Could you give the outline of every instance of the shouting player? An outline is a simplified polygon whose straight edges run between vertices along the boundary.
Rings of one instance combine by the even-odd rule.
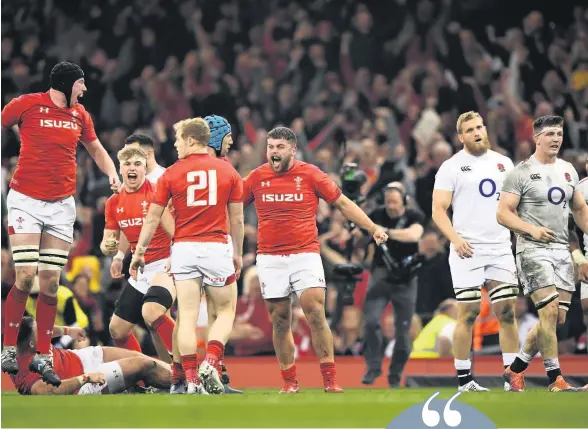
[[[113,347],[90,347],[74,350],[52,348],[52,354],[56,372],[63,381],[58,388],[42,382],[38,374],[30,372],[27,367],[37,348],[37,325],[32,318],[26,317],[22,319],[17,342],[17,362],[19,366],[19,373],[11,378],[19,393],[23,395],[63,395],[76,394],[80,395],[95,394],[113,394],[122,392],[131,387],[140,381],[157,388],[168,388],[171,382],[171,373],[169,366],[139,353]],[[84,329],[55,326],[53,330],[53,336],[59,336],[65,334],[70,335],[79,340],[85,339]]]
[[[336,184],[315,166],[295,159],[297,140],[293,131],[285,127],[278,127],[269,132],[267,138],[267,163],[251,172],[244,182],[244,206],[254,202],[259,221],[257,263],[263,296],[266,301],[272,322],[274,347],[280,364],[284,385],[280,393],[295,393],[299,391],[295,362],[295,346],[291,329],[292,313],[290,294],[295,291],[311,328],[312,344],[319,360],[325,391],[338,393],[343,391],[336,381],[336,375],[332,334],[325,318],[325,278],[319,250],[318,233],[316,225],[316,213],[320,197],[334,206],[359,227],[369,231],[378,244],[387,241],[387,236],[383,229],[374,224],[362,210],[344,195]]]
[[[523,347],[514,362],[503,374],[513,391],[522,391],[525,387],[523,372],[536,353],[540,350],[549,381],[549,391],[579,391],[564,380],[559,364],[556,331],[557,323],[564,323],[575,287],[574,269],[568,245],[568,221],[570,208],[576,222],[584,232],[588,232],[588,207],[578,187],[578,174],[571,164],[557,157],[563,138],[563,118],[556,116],[545,116],[534,120],[533,127],[536,150],[532,156],[519,164],[507,175],[502,190],[497,213],[497,221],[517,234],[516,255],[518,273],[526,295],[530,296],[538,310],[539,321],[529,333]]]
[[[474,380],[471,371],[470,353],[472,342],[473,327],[481,308],[481,288],[485,287],[489,294],[493,310],[500,323],[499,338],[505,369],[514,361],[519,345],[518,331],[515,318],[514,307],[518,292],[518,283],[509,230],[497,222],[495,215],[502,185],[507,173],[514,167],[510,159],[490,149],[486,128],[480,115],[476,112],[471,111],[461,114],[457,122],[458,139],[465,145],[463,149],[441,165],[436,177],[433,195],[432,219],[451,244],[449,259],[453,284],[458,305],[458,316],[454,333],[454,362],[458,377],[460,391],[488,391]],[[453,210],[453,221],[448,218],[447,209],[451,206]]]
[[[172,350],[173,331],[175,323],[167,313],[175,300],[175,288],[172,277],[167,272],[157,272],[151,276],[147,291],[144,296],[142,308],[142,316],[151,333],[154,345],[158,355],[163,361],[170,362],[169,354]],[[156,162],[154,144],[153,140],[148,136],[140,134],[133,134],[126,138],[124,147],[132,147],[139,148],[147,154],[146,169],[146,179],[154,185],[166,169]],[[122,274],[123,261],[130,245],[125,235],[121,232],[118,247],[118,252],[113,258],[110,271],[113,278],[120,278]],[[128,281],[134,286],[135,280],[131,276]]]
[[[155,185],[146,179],[146,162],[147,156],[142,149],[132,146],[126,146],[118,154],[123,182],[121,192],[110,197],[106,204],[105,215],[105,227],[101,249],[105,255],[112,255],[117,252],[121,231],[129,241],[132,247],[136,245],[144,218],[154,195]],[[153,280],[154,276],[165,271],[165,263],[170,253],[170,238],[173,234],[174,223],[170,214],[166,211],[152,244],[145,257],[147,262],[144,272],[136,274],[135,278],[125,286],[116,304],[115,311],[110,323],[110,333],[117,346],[131,350],[142,351],[140,346],[131,329],[141,321],[143,300]],[[171,348],[173,325],[168,334],[169,338],[160,339]],[[162,359],[169,361],[169,352],[164,349]],[[158,336],[158,332],[152,329],[152,336]]]
[[[178,122],[175,126],[176,134],[175,146],[178,152],[179,161],[169,168],[159,180],[156,197],[148,212],[131,265],[134,270],[145,265],[144,255],[165,207],[171,198],[176,215],[176,225],[172,249],[170,270],[175,280],[179,313],[175,339],[177,342],[187,383],[187,394],[203,393],[204,389],[210,393],[224,393],[224,388],[216,368],[232,329],[235,313],[237,293],[235,279],[239,276],[242,264],[243,228],[242,180],[230,163],[207,155],[211,128],[201,117]],[[203,285],[206,290],[207,298],[212,300],[216,309],[216,319],[209,332],[206,358],[198,370],[195,327],[198,317],[200,301],[200,290]],[[231,242],[228,235],[229,221]]]
[[[8,227],[16,272],[16,283],[11,289],[6,301],[4,347],[1,358],[2,371],[16,374],[19,370],[16,360],[16,342],[20,323],[34,278],[38,271],[40,290],[36,313],[39,329],[37,347],[38,354],[30,361],[30,369],[42,375],[43,379],[54,386],[59,386],[60,379],[53,369],[49,352],[57,302],[56,294],[61,270],[66,264],[73,237],[73,227],[76,217],[74,194],[76,190],[76,147],[80,140],[103,172],[108,175],[112,190],[118,191],[120,184],[115,165],[97,138],[90,115],[79,102],[86,89],[83,70],[71,62],[61,62],[53,67],[50,77],[50,88],[48,92],[23,95],[10,101],[2,111],[2,127],[7,128],[19,125],[21,146],[17,167],[10,184],[11,189],[7,196],[8,216]]]

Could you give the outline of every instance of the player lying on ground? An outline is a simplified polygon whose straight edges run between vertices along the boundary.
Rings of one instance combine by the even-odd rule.
[[[343,388],[337,385],[332,334],[325,317],[325,278],[320,253],[316,223],[316,215],[319,197],[336,207],[342,214],[361,228],[368,231],[379,245],[389,238],[382,228],[375,225],[358,206],[342,194],[338,186],[317,167],[295,159],[297,140],[293,131],[283,126],[269,131],[267,138],[267,163],[251,172],[244,182],[244,206],[254,203],[259,220],[258,233],[257,265],[263,296],[266,301],[273,325],[273,342],[280,366],[284,383],[281,393],[295,393],[299,391],[295,362],[295,346],[291,329],[292,313],[290,294],[295,292],[310,326],[313,347],[318,358],[326,392],[343,392]]]
[[[18,125],[21,145],[17,167],[10,184],[10,190],[7,196],[8,218],[8,229],[16,272],[16,282],[9,292],[6,303],[3,351],[1,357],[1,370],[15,375],[18,370],[16,359],[16,344],[20,321],[35,277],[38,272],[40,289],[36,313],[40,329],[38,341],[38,354],[32,359],[30,369],[41,374],[44,380],[56,386],[60,385],[60,380],[52,367],[50,356],[51,330],[55,321],[58,283],[61,271],[66,264],[73,237],[73,228],[76,217],[74,195],[76,191],[76,156],[77,144],[81,141],[101,170],[108,175],[112,189],[117,191],[120,185],[115,165],[97,138],[91,116],[78,101],[86,90],[83,70],[74,63],[61,62],[53,67],[50,77],[51,88],[48,92],[23,95],[10,101],[2,111],[2,129]]]
[[[146,179],[146,155],[141,148],[126,146],[118,154],[123,182],[122,190],[108,199],[105,210],[105,226],[101,248],[104,254],[113,256],[118,250],[118,242],[122,231],[130,243],[134,251],[145,215],[154,195],[155,185]],[[141,321],[143,300],[155,275],[159,272],[164,273],[165,263],[169,256],[171,237],[174,230],[174,220],[166,209],[154,239],[146,255],[147,264],[144,271],[140,273],[125,286],[116,304],[115,311],[110,323],[110,332],[117,346],[141,352],[141,347],[132,332],[133,327]],[[167,333],[168,337],[159,339],[158,330],[151,330],[152,335],[171,348],[173,327]],[[163,280],[168,283],[167,289],[173,289],[173,281],[169,275],[162,274]],[[169,362],[169,351],[163,349],[161,359]],[[167,302],[170,308],[173,302]]]
[[[209,156],[207,147],[210,139],[210,127],[202,118],[194,118],[176,123],[176,147],[180,161],[168,168],[158,183],[157,193],[147,215],[131,265],[132,270],[141,268],[145,265],[144,254],[170,198],[176,213],[176,227],[173,241],[170,270],[175,280],[178,304],[178,318],[174,340],[178,347],[187,382],[186,394],[202,393],[204,389],[211,393],[224,393],[224,388],[216,367],[233,326],[237,296],[236,281],[242,266],[243,225],[242,180],[232,165],[222,160]],[[203,284],[206,288],[207,298],[213,300],[216,310],[216,319],[209,332],[206,358],[198,370],[195,327],[198,317],[200,302],[200,290]],[[228,228],[230,221],[230,240]],[[205,387],[200,384],[200,378]]]
[[[565,381],[559,365],[556,330],[558,323],[564,323],[575,287],[574,267],[568,245],[568,223],[570,208],[577,224],[584,232],[588,232],[588,207],[578,188],[578,175],[572,164],[557,157],[563,138],[563,118],[556,116],[545,116],[534,120],[533,127],[536,150],[532,156],[519,164],[507,175],[502,190],[497,213],[497,221],[517,234],[516,254],[518,274],[525,293],[531,297],[538,311],[539,321],[529,333],[523,347],[514,362],[504,373],[504,379],[510,384],[512,392],[525,390],[524,371],[532,359],[540,350],[549,381],[549,391],[580,391]]]
[[[500,322],[499,338],[505,369],[514,361],[519,347],[519,338],[514,309],[519,290],[515,262],[511,247],[510,231],[498,223],[495,215],[502,185],[508,171],[512,170],[513,164],[509,158],[491,150],[486,128],[480,115],[471,111],[460,115],[457,122],[458,137],[465,147],[442,164],[436,176],[433,194],[432,219],[451,244],[449,260],[455,293],[458,304],[458,316],[454,333],[454,360],[458,378],[460,391],[489,391],[472,379],[470,355],[474,323],[481,310],[481,287],[487,288],[492,304],[492,309]],[[454,219],[449,219],[447,211],[451,205]],[[509,385],[505,383],[505,389],[509,390]]]
[[[20,324],[17,349],[17,362],[20,370],[16,376],[10,376],[19,393],[25,395],[112,394],[122,392],[134,386],[137,382],[142,381],[149,386],[166,389],[171,385],[172,376],[169,365],[136,352],[114,347],[89,347],[77,350],[71,350],[52,348],[51,352],[55,371],[62,381],[59,387],[46,384],[39,375],[28,370],[28,366],[37,349],[37,325],[31,317],[24,317]],[[70,328],[54,326],[53,337],[67,334],[78,340],[85,339],[85,332],[80,328]]]

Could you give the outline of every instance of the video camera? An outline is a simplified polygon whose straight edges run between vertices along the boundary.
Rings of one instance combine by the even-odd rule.
[[[407,257],[398,262],[392,257],[386,243],[383,243],[379,246],[382,251],[383,260],[389,275],[393,280],[400,281],[405,281],[413,277],[425,261],[425,256],[419,253]]]

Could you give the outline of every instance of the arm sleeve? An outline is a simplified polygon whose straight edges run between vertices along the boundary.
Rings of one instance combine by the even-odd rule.
[[[523,193],[523,184],[521,179],[520,170],[521,169],[515,168],[508,172],[502,187],[501,192],[508,192],[517,195],[521,196]]]
[[[243,181],[237,171],[233,169],[233,184],[228,203],[232,203],[241,202],[243,199],[244,190],[243,189]]]
[[[114,230],[119,230],[118,223],[115,218],[116,204],[118,199],[116,195],[112,195],[107,201],[105,205],[105,229]]]
[[[89,143],[94,141],[98,139],[95,130],[93,121],[90,114],[85,110],[83,117],[83,127],[81,137],[81,141],[85,143]]]
[[[341,195],[342,192],[340,188],[332,181],[328,175],[316,167],[314,167],[312,171],[313,184],[315,192],[320,198],[324,200],[330,205],[334,203]]]
[[[448,162],[444,162],[439,169],[435,177],[434,189],[442,190],[455,191],[457,179],[457,174]]]
[[[171,196],[168,177],[167,173],[166,171],[159,179],[157,183],[152,203],[165,207],[166,207]]]
[[[247,176],[243,182],[243,194],[242,199],[244,207],[248,206],[253,201],[254,197],[252,187],[252,177],[254,173],[252,172]]]
[[[418,224],[424,227],[425,226],[426,220],[425,216],[421,211],[417,210],[416,209],[411,217],[411,220],[409,227],[410,226],[414,224]]]
[[[16,124],[20,122],[21,117],[25,110],[26,106],[26,100],[25,96],[21,96],[13,99],[2,109],[1,120],[1,125],[5,128],[9,128]]]

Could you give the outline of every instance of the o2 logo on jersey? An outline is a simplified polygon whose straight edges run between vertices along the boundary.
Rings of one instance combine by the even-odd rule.
[[[386,426],[386,429],[426,429],[430,428],[445,429],[455,428],[462,429],[470,428],[483,429],[496,429],[496,425],[485,415],[473,407],[467,404],[454,401],[461,393],[460,391],[448,400],[441,400],[435,399],[441,392],[436,392],[424,402],[413,406],[404,411],[400,414]]]
[[[566,208],[567,204],[565,191],[562,188],[558,187],[553,187],[548,190],[548,201],[553,204],[556,205],[560,205],[563,201],[563,208]]]
[[[72,129],[76,130],[78,129],[78,125],[74,122],[58,120],[46,119],[41,119],[40,122],[40,127],[51,128]]]
[[[497,190],[497,184],[492,178],[486,178],[480,181],[479,187],[479,191],[482,196],[486,198],[489,198],[497,194],[497,200],[501,199],[500,198],[500,192],[496,192]]]
[[[118,225],[122,228],[125,228],[135,226],[142,226],[143,224],[143,218],[132,218],[130,219],[120,220]]]

